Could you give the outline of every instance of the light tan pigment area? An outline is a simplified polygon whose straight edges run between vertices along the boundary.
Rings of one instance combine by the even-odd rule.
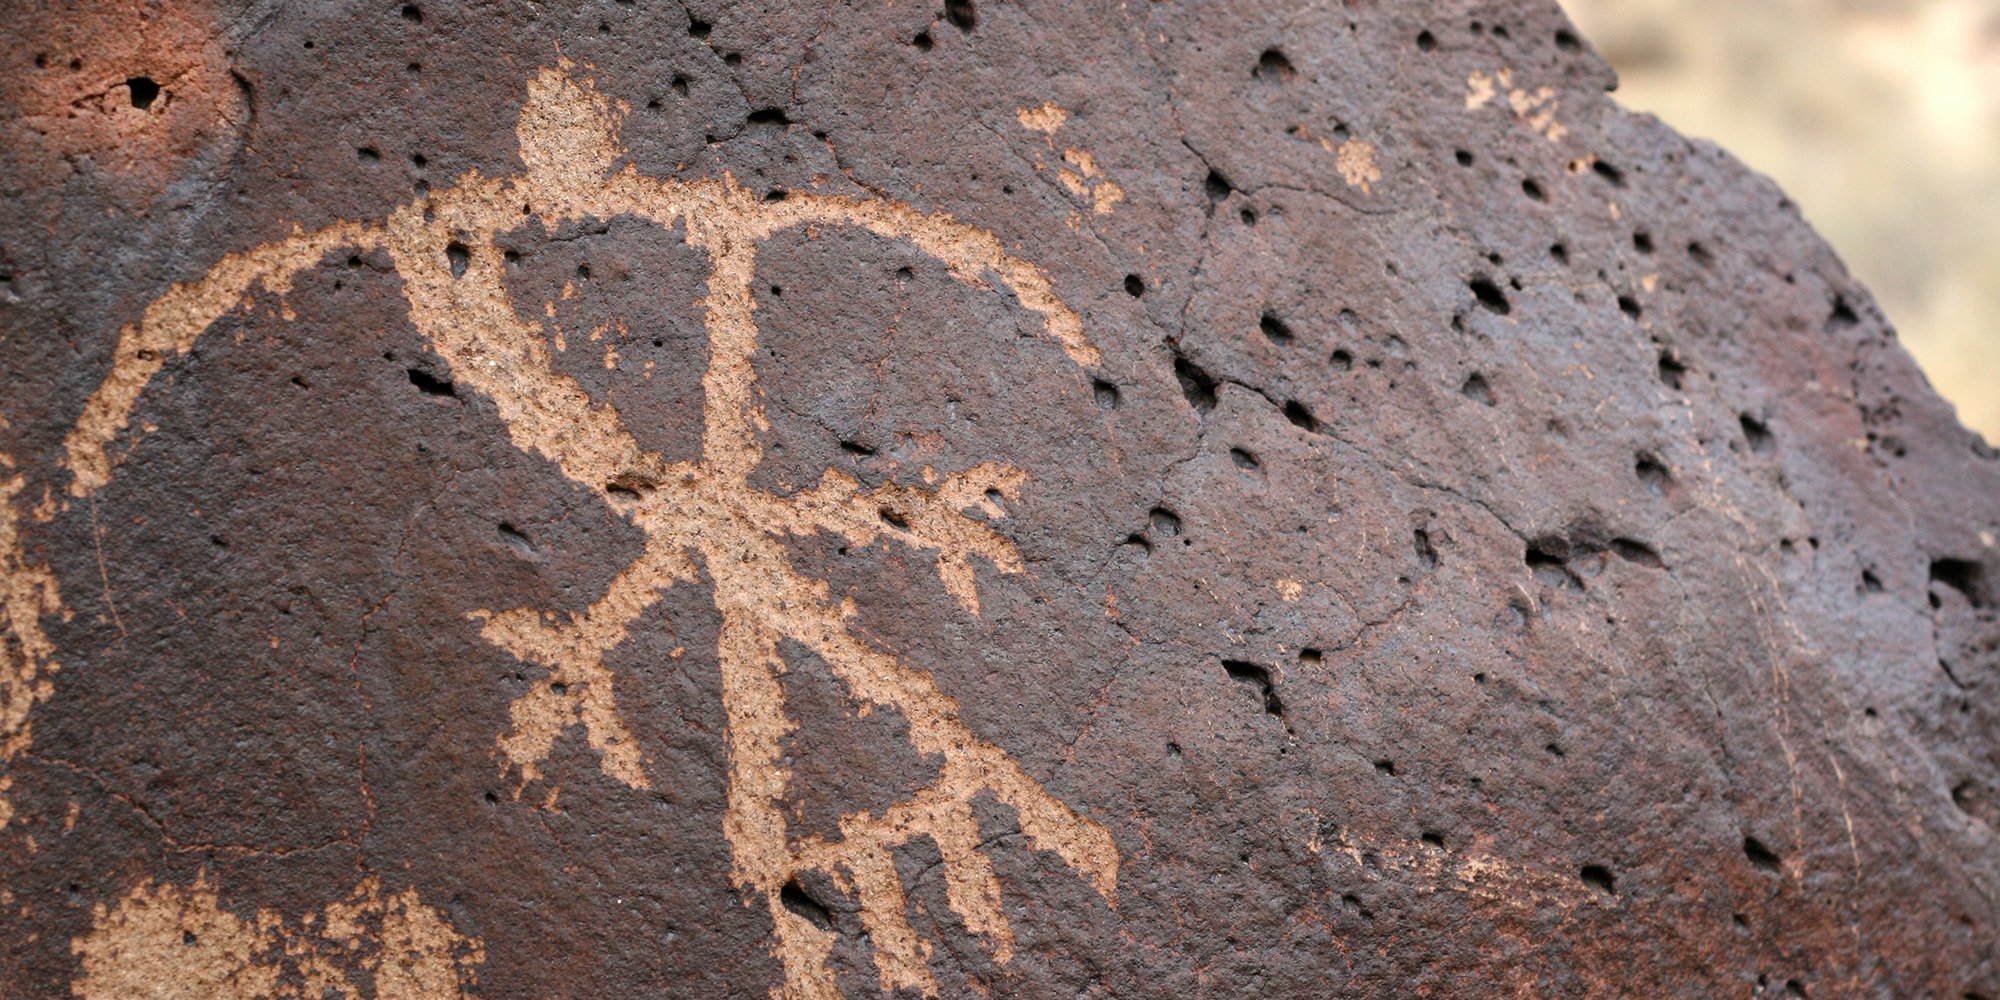
[[[1049,793],[1001,748],[971,732],[933,677],[862,641],[849,624],[857,609],[790,564],[785,537],[828,532],[859,546],[887,540],[931,553],[943,588],[977,615],[976,565],[1011,574],[1024,568],[1016,548],[992,526],[1028,477],[1000,462],[935,477],[926,487],[889,484],[870,489],[831,469],[812,488],[782,497],[750,487],[767,427],[753,363],[759,345],[752,291],[760,242],[790,227],[853,226],[916,246],[968,287],[1004,286],[1077,365],[1094,369],[1100,356],[1041,270],[1008,254],[992,233],[892,202],[803,194],[768,204],[729,180],[678,181],[619,170],[618,109],[563,64],[533,78],[517,130],[525,174],[494,180],[469,173],[457,186],[396,210],[382,225],[344,222],[226,258],[200,280],[175,287],[121,333],[113,367],[67,440],[72,497],[87,497],[110,481],[115,465],[109,446],[129,428],[137,398],[170,355],[185,352],[218,317],[241,304],[254,284],[282,294],[296,275],[335,250],[386,249],[403,279],[413,322],[459,380],[492,401],[515,447],[546,459],[645,532],[645,549],[585,611],[561,616],[530,607],[472,612],[487,642],[546,671],[546,681],[516,700],[496,751],[523,784],[536,779],[562,734],[580,726],[606,774],[633,788],[647,788],[646,760],[621,714],[606,658],[669,588],[707,573],[722,620],[719,656],[728,731],[729,791],[722,827],[745,900],[763,900],[785,976],[770,995],[791,1000],[830,1000],[841,995],[828,962],[835,936],[781,903],[802,872],[822,872],[857,899],[882,988],[938,995],[927,944],[912,929],[892,851],[921,838],[939,847],[951,907],[1001,964],[1012,958],[1015,940],[971,805],[984,792],[1013,810],[1031,846],[1056,853],[1108,902],[1114,902],[1120,854],[1107,830]],[[629,216],[680,226],[710,265],[703,307],[709,344],[701,460],[675,463],[642,448],[613,408],[593,402],[579,383],[554,369],[547,329],[506,297],[495,236],[519,225],[524,205],[552,229],[559,220]],[[792,839],[783,808],[791,784],[782,749],[791,730],[777,647],[789,638],[825,660],[855,701],[900,712],[915,750],[944,762],[931,784],[878,814],[862,811],[843,816],[839,838]],[[212,892],[144,886],[99,920],[99,930],[77,948],[87,957],[80,993],[154,960],[188,920],[212,937],[190,996],[264,996],[271,953],[304,963],[263,914],[248,922],[216,909]],[[315,933],[338,935],[361,925],[330,908]],[[1096,204],[1108,211],[1116,187],[1095,183]],[[1083,155],[1069,161],[1097,181],[1096,164]]]
[[[36,703],[47,699],[54,689],[49,675],[57,669],[53,645],[42,628],[41,617],[62,611],[57,580],[46,565],[28,564],[21,538],[17,498],[26,487],[26,477],[15,473],[12,457],[0,455],[0,515],[0,830],[13,819],[14,807],[8,798],[13,780],[6,767],[31,746],[30,711]]]
[[[144,881],[114,906],[97,906],[92,933],[72,943],[83,969],[72,990],[82,1000],[358,1000],[459,1000],[476,981],[473,968],[485,959],[482,944],[459,935],[438,911],[424,904],[412,889],[385,896],[377,878],[366,878],[346,897],[292,922],[266,909],[243,916],[227,908],[204,876],[187,888]]]

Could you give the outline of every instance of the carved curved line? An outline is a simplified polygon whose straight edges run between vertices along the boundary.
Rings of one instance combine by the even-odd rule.
[[[616,176],[603,176],[617,155],[604,105],[594,114],[570,115],[531,136],[525,106],[521,133],[524,176],[486,181],[473,172],[429,201],[404,204],[382,225],[344,222],[226,257],[195,282],[175,285],[121,332],[112,367],[66,440],[72,496],[83,497],[110,481],[109,443],[128,426],[138,398],[171,353],[185,353],[220,316],[244,301],[253,282],[283,295],[297,274],[337,248],[387,246],[395,259],[415,326],[466,381],[495,402],[516,446],[552,459],[568,478],[587,486],[657,539],[663,535],[714,560],[697,527],[648,503],[621,503],[609,489],[621,475],[660,480],[675,467],[695,478],[724,478],[693,489],[689,500],[711,493],[729,509],[768,499],[747,487],[747,472],[760,460],[763,419],[755,404],[754,260],[760,243],[783,228],[817,223],[856,226],[915,246],[943,263],[955,280],[983,289],[990,270],[1079,365],[1095,368],[1101,357],[1041,270],[1006,253],[997,236],[938,213],[926,214],[892,202],[806,194],[766,204],[728,178],[687,182],[644,177],[629,166]],[[522,196],[544,201],[543,219],[637,215],[664,226],[686,219],[686,242],[710,256],[704,459],[695,469],[641,450],[614,410],[594,405],[578,383],[554,370],[539,325],[523,322],[506,295],[493,242]],[[940,803],[956,822],[933,821],[933,836],[971,821],[964,799],[986,787],[1017,808],[1029,838],[1055,850],[1113,900],[1118,856],[1107,832],[1027,777],[1004,751],[972,734],[933,677],[869,649],[839,623],[846,613],[828,601],[823,583],[799,576],[781,553],[767,553],[790,601],[737,593],[745,582],[715,571],[718,609],[755,621],[758,634],[791,636],[820,649],[855,696],[897,707],[910,721],[914,742],[945,751],[956,792]],[[759,805],[726,818],[777,820],[776,831],[737,830],[731,839],[739,884],[763,886],[782,941],[789,992],[836,996],[816,929],[789,918],[775,895],[785,873],[804,860],[786,846],[782,818]],[[982,912],[998,904],[991,876],[970,871],[954,879],[954,902]],[[760,775],[767,795],[757,796],[733,766],[731,799],[781,800],[788,780],[781,769]],[[928,974],[913,954],[883,965],[884,983],[927,986]],[[783,732],[731,719],[732,757]],[[443,261],[446,240],[477,232],[473,274]],[[1011,932],[996,908],[973,929],[1011,954]],[[776,531],[826,527],[809,514],[770,525]],[[956,854],[976,853],[976,836],[960,829]],[[591,145],[591,157],[565,160],[566,146]],[[615,615],[628,621],[652,602],[643,598]],[[616,719],[607,683],[598,709]],[[851,871],[881,850],[843,859]],[[765,662],[759,679],[774,685],[776,672]],[[753,864],[744,852],[778,854]],[[733,663],[739,673],[761,659]]]
[[[341,221],[310,233],[302,233],[238,254],[226,256],[198,280],[177,284],[147,307],[141,319],[122,328],[111,371],[88,400],[78,420],[65,439],[66,463],[73,477],[68,492],[82,498],[109,483],[113,463],[106,448],[127,427],[138,398],[170,354],[185,354],[212,324],[243,301],[253,282],[282,295],[299,272],[318,263],[330,251],[346,248],[373,249],[380,230],[369,224]]]

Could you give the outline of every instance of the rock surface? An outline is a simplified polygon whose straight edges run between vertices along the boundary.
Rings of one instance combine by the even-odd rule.
[[[1651,112],[1685,133],[1716,140],[1758,170],[1770,174],[1868,287],[1929,379],[1966,425],[1991,441],[2000,441],[2000,341],[1992,317],[2000,312],[2000,181],[2000,5],[1988,0],[1784,0],[1749,4],[1726,0],[1562,0],[1585,34],[1620,76],[1616,99],[1628,108]]]
[[[621,3],[463,7],[28,8],[7,21],[0,148],[0,418],[0,621],[0,995],[32,997],[489,997],[1994,996],[2000,776],[2000,461],[1928,389],[1869,299],[1769,182],[1605,98],[1611,78],[1551,3],[773,5]]]

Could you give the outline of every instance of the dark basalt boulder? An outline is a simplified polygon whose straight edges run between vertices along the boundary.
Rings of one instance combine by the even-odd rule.
[[[1551,3],[1056,3],[986,0],[878,6],[621,2],[473,5],[26,5],[0,24],[0,601],[0,993],[10,997],[748,997],[1999,996],[2000,462],[1927,387],[1880,312],[1779,191],[1719,150],[1617,108],[1612,77]]]

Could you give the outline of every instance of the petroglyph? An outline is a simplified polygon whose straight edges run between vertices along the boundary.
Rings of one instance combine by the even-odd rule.
[[[719,649],[730,770],[724,833],[732,848],[734,883],[769,912],[786,980],[771,992],[784,1000],[827,1000],[840,994],[827,960],[836,938],[780,902],[801,872],[820,871],[857,899],[882,987],[937,994],[926,945],[909,925],[892,851],[926,837],[941,851],[950,905],[1000,962],[1010,960],[1015,942],[970,804],[983,791],[1013,809],[1031,846],[1056,853],[1113,904],[1120,856],[1109,832],[1049,793],[998,746],[973,734],[933,677],[863,642],[848,626],[857,609],[793,567],[782,545],[786,536],[831,532],[858,546],[886,540],[932,553],[943,588],[977,615],[976,563],[1019,574],[1021,556],[992,526],[1027,476],[998,462],[944,475],[930,488],[890,484],[870,489],[831,469],[812,488],[782,497],[749,487],[766,427],[753,361],[759,344],[752,287],[761,241],[792,227],[851,226],[910,244],[942,262],[955,280],[979,289],[1003,285],[1077,365],[1096,368],[1100,356],[1042,271],[1009,255],[991,232],[895,203],[797,192],[769,203],[729,179],[688,181],[649,177],[619,163],[618,110],[564,63],[531,79],[517,131],[524,174],[498,179],[467,173],[456,186],[398,208],[381,224],[343,222],[227,257],[201,279],[173,288],[121,334],[112,369],[67,440],[71,495],[85,498],[111,480],[111,443],[129,426],[136,399],[170,354],[185,352],[217,317],[241,304],[254,284],[282,295],[295,275],[335,250],[386,250],[401,275],[413,322],[460,383],[491,399],[514,446],[545,458],[644,532],[644,550],[585,611],[561,616],[530,607],[473,613],[487,642],[547,671],[547,680],[516,700],[497,751],[525,783],[536,779],[558,737],[579,725],[607,775],[637,789],[648,785],[644,755],[620,712],[606,657],[669,587],[708,576],[722,621]],[[579,382],[555,371],[542,319],[518,312],[505,294],[497,236],[522,224],[525,210],[552,230],[562,220],[632,216],[683,230],[711,264],[703,306],[708,340],[702,458],[674,463],[642,448],[614,409],[593,402]],[[778,645],[790,638],[823,659],[857,702],[894,709],[906,718],[914,750],[942,761],[935,781],[886,811],[845,815],[838,838],[791,838],[783,809],[791,777],[782,760],[790,731]]]
[[[461,936],[437,910],[423,903],[414,889],[384,896],[378,878],[365,878],[347,897],[293,922],[270,910],[259,910],[247,918],[225,908],[204,873],[189,888],[144,881],[112,907],[96,906],[92,932],[71,942],[83,969],[71,992],[83,1000],[128,1000],[136,997],[193,1000],[459,1000],[476,982],[473,968],[485,959],[481,942]]]
[[[1349,139],[1340,146],[1337,153],[1337,167],[1343,179],[1350,186],[1359,188],[1365,193],[1372,193],[1372,184],[1380,181],[1382,175],[1376,161],[1376,150],[1373,144],[1357,139]]]
[[[1017,108],[1016,117],[1022,127],[1051,136],[1067,121],[1068,112],[1049,101],[1035,108]]]
[[[1287,133],[1298,140],[1317,144],[1322,150],[1335,156],[1336,168],[1345,183],[1361,190],[1365,194],[1372,193],[1372,184],[1380,181],[1382,175],[1376,159],[1378,150],[1373,143],[1347,135],[1344,126],[1332,137],[1316,134],[1308,125],[1300,124],[1287,128]],[[1337,137],[1342,138],[1337,146],[1333,140]],[[1478,106],[1469,102],[1469,108]]]
[[[1467,78],[1466,110],[1477,110],[1492,102],[1496,96],[1504,95],[1506,102],[1518,119],[1554,143],[1568,136],[1568,128],[1557,120],[1559,100],[1553,87],[1545,85],[1532,91],[1516,85],[1512,68],[1502,68],[1491,74],[1476,71]]]
[[[13,783],[7,766],[31,745],[30,711],[37,702],[47,699],[53,689],[49,676],[58,669],[52,644],[41,627],[41,617],[61,610],[58,584],[47,566],[28,564],[19,529],[20,512],[16,500],[26,486],[26,477],[15,472],[12,457],[0,452],[0,512],[0,829],[7,827],[15,812],[8,795]]]
[[[1126,196],[1122,187],[1108,177],[1092,153],[1076,147],[1066,147],[1061,154],[1062,165],[1054,168],[1058,182],[1073,196],[1085,204],[1097,215],[1109,215]],[[1050,152],[1055,150],[1054,134],[1068,122],[1068,112],[1052,103],[1045,103],[1037,108],[1017,108],[1016,119],[1024,129],[1043,134]],[[1049,169],[1048,165],[1037,158],[1037,170]]]
[[[1108,215],[1125,196],[1121,187],[1106,177],[1091,153],[1075,148],[1066,148],[1062,154],[1064,162],[1076,169],[1059,168],[1058,173],[1059,180],[1071,193],[1090,202],[1095,214]]]
[[[1428,844],[1404,845],[1389,839],[1342,832],[1329,844],[1316,841],[1308,845],[1316,854],[1328,851],[1344,855],[1352,866],[1371,881],[1395,880],[1408,875],[1437,891],[1456,892],[1494,907],[1526,912],[1568,912],[1583,906],[1616,905],[1608,896],[1584,896],[1575,892],[1581,882],[1539,866],[1510,861],[1494,854],[1491,838],[1482,837],[1461,851]]]

